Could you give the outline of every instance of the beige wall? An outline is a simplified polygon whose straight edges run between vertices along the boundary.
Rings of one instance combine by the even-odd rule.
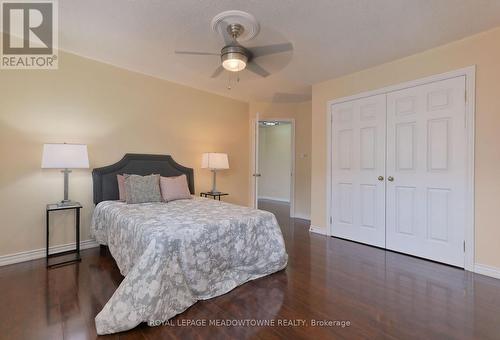
[[[258,197],[263,198],[274,199],[282,201],[290,201],[290,192],[291,180],[290,176],[292,169],[292,152],[291,148],[292,134],[291,123],[285,123],[275,126],[259,126],[259,172],[262,176],[259,179]]]
[[[476,263],[500,267],[500,210],[498,206],[500,191],[499,171],[500,167],[500,154],[498,150],[500,141],[500,27],[453,43],[402,59],[339,78],[313,85],[312,122],[313,133],[312,138],[312,172],[311,201],[312,225],[326,229],[326,151],[327,147],[326,134],[327,119],[326,106],[327,101],[386,86],[445,72],[477,64],[476,83],[475,189],[475,213]]]
[[[250,102],[250,119],[255,119],[257,113],[259,113],[261,119],[293,118],[295,122],[295,216],[310,219],[311,169],[311,102],[295,103],[276,103]]]
[[[212,151],[228,152],[231,169],[218,174],[218,188],[231,194],[226,200],[244,205],[248,204],[249,135],[248,104],[128,71],[66,53],[60,53],[59,71],[0,71],[0,251],[1,255],[42,248],[45,243],[45,204],[62,199],[63,177],[58,170],[40,169],[43,142],[70,142],[88,144],[91,168],[103,166],[118,161],[126,152],[139,153],[170,154],[180,164],[194,168],[196,191],[210,189],[211,178],[209,171],[200,169],[201,152]],[[92,195],[91,169],[74,171],[70,177],[70,198],[82,202],[84,206],[82,219],[83,225],[81,240],[89,239],[89,224],[93,206]],[[62,212],[54,216],[54,232],[50,241],[55,245],[73,242],[72,214]]]

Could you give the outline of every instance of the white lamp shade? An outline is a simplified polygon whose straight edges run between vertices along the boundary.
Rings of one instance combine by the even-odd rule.
[[[87,145],[79,144],[44,144],[41,168],[71,169],[82,168],[89,168],[89,162],[88,158]]]
[[[202,158],[202,168],[206,168],[215,170],[224,169],[229,169],[228,156],[227,154],[223,153],[203,153]]]

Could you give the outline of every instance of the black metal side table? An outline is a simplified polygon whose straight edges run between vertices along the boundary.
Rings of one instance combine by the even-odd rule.
[[[221,200],[221,196],[226,196],[230,194],[226,193],[220,192],[215,193],[209,192],[201,192],[200,195],[202,197],[213,197],[214,200],[218,198],[219,202]]]
[[[82,205],[78,202],[73,202],[69,205],[47,204],[46,209],[46,264],[47,268],[81,261],[80,254],[80,212]],[[75,249],[56,253],[49,254],[49,235],[50,219],[49,221],[50,212],[61,211],[63,210],[75,210],[75,231],[76,245]]]

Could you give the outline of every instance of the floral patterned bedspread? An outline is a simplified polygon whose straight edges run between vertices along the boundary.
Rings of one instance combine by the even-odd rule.
[[[143,322],[149,323],[165,321],[182,312],[199,300],[209,299],[223,294],[246,282],[278,271],[286,267],[288,257],[281,232],[275,216],[271,213],[209,199],[195,198],[164,203],[128,204],[116,201],[105,201],[97,204],[92,218],[91,231],[98,243],[107,245],[121,272],[125,277],[116,291],[95,319],[97,334],[107,334],[128,330]]]

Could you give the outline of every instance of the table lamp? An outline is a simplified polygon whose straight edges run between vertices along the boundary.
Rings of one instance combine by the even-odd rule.
[[[62,169],[61,171],[64,175],[64,199],[59,204],[59,206],[68,206],[74,204],[68,197],[68,178],[71,171],[70,169],[89,168],[89,162],[88,158],[87,145],[79,144],[65,144],[44,144],[41,168]]]
[[[213,177],[212,190],[209,192],[213,194],[217,194],[220,192],[216,188],[216,174],[217,170],[229,169],[228,156],[226,153],[203,153],[202,158],[202,168],[209,169],[213,172]]]

